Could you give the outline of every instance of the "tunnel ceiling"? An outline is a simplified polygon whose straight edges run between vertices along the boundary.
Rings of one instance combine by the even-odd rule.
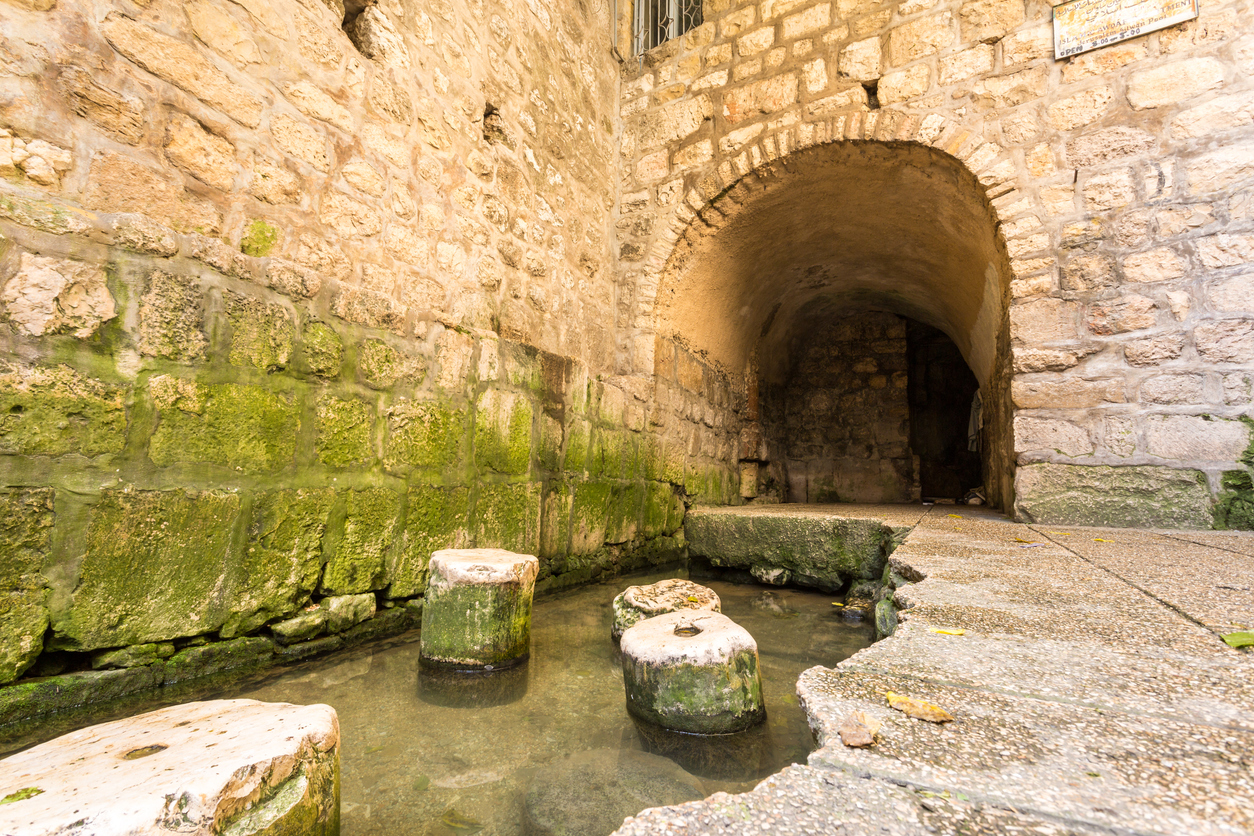
[[[845,143],[802,151],[777,164],[776,178],[747,178],[748,188],[716,205],[731,216],[715,229],[695,221],[670,261],[659,292],[659,331],[705,353],[729,372],[740,373],[756,355],[763,374],[770,377],[783,361],[788,347],[827,313],[869,308],[893,312],[931,324],[951,336],[982,384],[991,377],[998,335],[1003,319],[1003,292],[1007,268],[990,212],[978,182],[956,159],[927,147],[910,144]]]

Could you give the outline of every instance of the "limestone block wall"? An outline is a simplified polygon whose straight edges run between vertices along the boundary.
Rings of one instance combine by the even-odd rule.
[[[803,158],[873,145],[906,155],[921,147],[958,164],[978,183],[1002,256],[970,261],[966,274],[988,276],[980,317],[946,314],[942,302],[960,286],[947,283],[913,309],[877,290],[881,305],[944,329],[959,344],[985,390],[986,419],[994,422],[1008,478],[991,495],[1026,519],[1132,525],[1250,526],[1251,402],[1254,373],[1254,216],[1251,211],[1254,177],[1254,7],[1246,0],[1202,0],[1200,19],[1062,61],[1052,56],[1050,3],[1037,0],[709,0],[703,26],[627,64],[622,89],[620,264],[627,315],[619,344],[639,374],[653,368],[658,345],[675,340],[751,390],[754,368],[717,363],[720,346],[676,312],[672,287],[682,296],[712,285],[733,266],[700,244],[727,229],[745,234],[747,207],[764,204],[795,227],[818,224],[815,208],[768,201],[772,185],[800,167]],[[765,269],[760,282],[802,282]],[[907,221],[900,244],[929,223]],[[835,277],[828,286],[849,289],[864,280]],[[728,422],[753,423],[744,412],[728,414]],[[755,327],[767,315],[745,310]],[[735,330],[735,313],[720,328]],[[753,222],[772,223],[764,211]]]
[[[315,606],[368,606],[343,624],[421,595],[429,552],[449,546],[498,546],[541,555],[548,584],[565,583],[678,553],[685,462],[669,463],[645,433],[654,408],[651,391],[615,377],[613,223],[617,130],[617,67],[607,50],[608,10],[581,3],[510,5],[387,0],[354,17],[333,0],[3,0],[0,4],[0,631],[0,684],[21,675],[150,661],[206,640],[271,636],[276,625]],[[139,644],[145,649],[120,657],[109,650]]]

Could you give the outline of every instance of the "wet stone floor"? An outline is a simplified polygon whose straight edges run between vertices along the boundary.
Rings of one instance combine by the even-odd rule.
[[[724,613],[747,629],[758,641],[768,719],[763,727],[726,741],[649,736],[647,743],[626,713],[618,649],[610,637],[611,601],[626,586],[677,576],[673,572],[622,578],[538,598],[533,612],[532,655],[525,667],[480,684],[431,678],[419,669],[417,641],[378,649],[365,647],[287,669],[218,696],[301,703],[328,703],[338,711],[342,736],[342,835],[401,834],[527,834],[524,800],[530,786],[566,758],[593,750],[661,750],[693,770],[703,793],[745,791],[788,764],[804,762],[814,743],[794,690],[799,673],[817,664],[832,665],[869,644],[873,636],[868,625],[847,622],[831,604],[831,595],[703,580],[721,596]]]

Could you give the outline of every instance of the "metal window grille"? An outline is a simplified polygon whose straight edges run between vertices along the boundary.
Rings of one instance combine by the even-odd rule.
[[[635,0],[633,35],[634,53],[640,55],[670,39],[677,37],[700,25],[703,21],[702,0]]]

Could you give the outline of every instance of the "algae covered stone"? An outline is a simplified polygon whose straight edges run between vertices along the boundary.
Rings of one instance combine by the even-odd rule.
[[[700,734],[723,734],[746,730],[765,719],[756,642],[748,632],[720,613],[682,611],[642,620],[625,632],[621,638],[622,663],[628,710],[636,719],[672,730]]]
[[[106,491],[92,510],[77,580],[68,608],[53,617],[56,644],[64,649],[91,650],[160,641],[215,632],[231,613],[230,591],[225,584],[237,556],[232,535],[242,504],[235,493],[178,491]]]
[[[678,579],[668,579],[645,586],[631,586],[614,598],[613,609],[612,638],[619,639],[627,629],[644,619],[682,610],[700,610],[721,613],[721,601],[713,590],[686,580]]]
[[[1015,476],[1015,511],[1018,518],[1031,523],[1085,525],[1120,527],[1207,528],[1213,525],[1212,502],[1205,475],[1200,471],[1151,466],[1109,467],[1042,463],[1018,467]]]
[[[76,453],[87,457],[120,452],[125,444],[127,427],[126,389],[86,377],[66,365],[51,367],[28,367],[0,363],[0,453],[57,456]]]
[[[0,490],[0,683],[11,681],[29,668],[40,654],[49,618],[47,607],[47,582],[41,571],[50,546],[53,524],[53,491],[49,489]]]
[[[441,550],[432,555],[429,566],[430,574],[423,610],[420,657],[429,666],[461,669],[493,669],[526,661],[529,655],[532,601],[539,564],[535,557],[496,549]]]

